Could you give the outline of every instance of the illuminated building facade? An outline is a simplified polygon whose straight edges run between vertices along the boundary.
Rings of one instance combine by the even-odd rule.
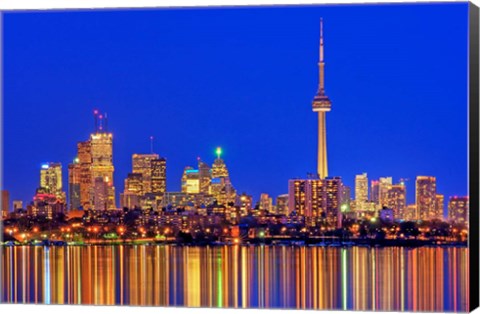
[[[365,204],[368,200],[368,180],[367,173],[363,173],[363,174],[356,175],[355,180],[355,210],[359,210],[361,211],[365,209]]]
[[[438,219],[443,219],[444,209],[444,195],[442,194],[436,194],[435,203],[435,215],[437,218]]]
[[[341,194],[340,207],[342,212],[347,212],[351,210],[351,191],[350,187],[343,185],[342,186],[341,190]]]
[[[313,100],[312,105],[313,111],[318,113],[318,142],[317,165],[317,172],[320,179],[323,179],[328,176],[327,152],[326,121],[326,113],[331,110],[331,101],[325,93],[325,70],[324,53],[323,30],[323,21],[321,18],[320,23],[320,33],[319,56],[318,68],[319,72],[318,90]]]
[[[203,193],[208,194],[209,192],[211,180],[211,169],[209,165],[202,161],[201,161],[199,157],[198,162],[199,181],[199,185],[200,193]]]
[[[439,219],[438,214],[436,208],[436,178],[429,176],[417,176],[416,181],[416,203],[418,215],[418,219],[422,220],[426,220]]]
[[[143,192],[144,194],[148,193],[152,193],[152,160],[156,160],[160,158],[158,154],[132,154],[132,172],[136,174],[141,174],[142,180]]]
[[[81,166],[77,157],[73,163],[69,164],[68,169],[68,186],[69,204],[68,209],[73,210],[77,209],[81,207]]]
[[[279,215],[283,215],[287,216],[289,214],[288,205],[289,195],[287,194],[283,194],[276,197],[276,214]]]
[[[240,210],[240,214],[241,216],[245,216],[249,214],[252,210],[253,202],[253,197],[250,195],[245,194],[247,193],[242,193],[241,195],[237,196],[237,201],[236,203],[238,207],[239,205]]]
[[[259,205],[259,210],[265,213],[271,213],[273,208],[273,201],[271,197],[267,194],[266,193],[262,193],[260,196]]]
[[[40,216],[44,217],[48,219],[53,219],[57,214],[64,213],[65,208],[65,204],[63,199],[58,199],[56,195],[49,192],[46,188],[41,187],[36,190],[36,193],[33,199],[33,205],[31,208],[31,214],[36,217]]]
[[[218,204],[227,204],[235,201],[236,197],[236,192],[230,180],[229,174],[228,170],[224,161],[220,158],[222,151],[219,146],[216,151],[217,157],[214,162],[211,169],[211,175],[212,177],[210,185],[210,189],[209,193],[216,199]]]
[[[163,195],[166,191],[166,159],[162,158],[151,160],[151,190],[153,194],[159,195]]]
[[[103,132],[100,128],[98,131],[90,136],[91,154],[92,158],[91,171],[92,179],[94,183],[94,188],[93,195],[94,201],[92,202],[95,210],[114,209],[116,208],[115,201],[115,189],[113,183],[113,174],[114,170],[113,161],[112,133]],[[101,201],[98,200],[98,187],[100,183],[100,178],[103,182],[103,184],[106,188],[106,205],[103,207],[103,196]],[[98,208],[97,209],[96,204],[100,204]]]
[[[468,228],[469,210],[469,196],[454,196],[449,198],[448,207],[448,219],[453,223],[458,223],[465,224]]]
[[[94,182],[93,197],[93,209],[97,211],[103,211],[109,209],[109,195],[110,191],[109,191],[111,186],[109,184],[105,179],[99,176],[97,177],[96,177]]]
[[[404,184],[398,184],[394,185],[391,185],[387,191],[386,196],[385,206],[393,211],[393,218],[396,220],[403,219],[406,206],[406,188]]]
[[[418,220],[418,215],[417,208],[416,204],[410,204],[406,206],[403,216],[401,219],[408,221],[413,221]]]
[[[185,193],[196,194],[200,193],[200,180],[199,171],[198,169],[194,169],[191,167],[185,167],[182,178],[181,187],[182,185],[182,192]]]
[[[379,204],[378,208],[381,209],[385,207],[388,207],[388,195],[389,191],[392,186],[392,177],[381,177],[380,179],[379,177],[378,206]]]
[[[289,211],[295,211],[297,215],[313,218],[312,221],[315,224],[322,224],[334,228],[341,227],[341,198],[342,182],[340,177],[328,177],[324,179],[310,179],[302,180],[297,179],[289,181]]]
[[[40,187],[44,189],[47,193],[55,195],[59,200],[65,200],[65,194],[62,190],[62,167],[60,163],[46,163],[41,166],[40,175]]]
[[[380,182],[377,180],[372,180],[371,182],[370,197],[370,201],[376,204],[377,205],[379,205],[379,200]]]
[[[77,150],[78,162],[80,169],[80,202],[81,206],[85,209],[91,208],[91,198],[90,196],[93,184],[91,170],[92,161],[90,141],[86,141],[77,143]]]

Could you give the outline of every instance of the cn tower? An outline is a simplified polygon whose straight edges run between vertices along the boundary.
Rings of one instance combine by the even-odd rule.
[[[326,112],[331,111],[331,101],[325,93],[325,81],[324,70],[325,66],[324,57],[323,28],[323,19],[320,19],[320,34],[319,57],[318,67],[319,73],[318,89],[312,103],[312,108],[314,112],[318,112],[318,150],[317,171],[320,179],[323,179],[328,176],[327,152],[326,135]]]

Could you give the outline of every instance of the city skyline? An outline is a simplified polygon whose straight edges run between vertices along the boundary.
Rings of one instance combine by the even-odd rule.
[[[285,194],[288,190],[288,180],[282,180],[280,175],[274,176],[263,175],[263,173],[254,171],[254,169],[258,169],[258,165],[252,165],[252,157],[248,154],[244,154],[239,151],[240,147],[244,147],[245,143],[241,141],[238,141],[239,143],[232,144],[232,138],[226,139],[227,134],[222,133],[217,135],[217,141],[212,136],[212,139],[205,140],[201,146],[193,137],[191,140],[185,141],[187,146],[191,146],[186,149],[182,150],[182,152],[187,152],[193,153],[191,157],[182,156],[181,158],[176,158],[179,154],[172,154],[172,158],[168,156],[169,152],[171,153],[172,148],[168,146],[169,138],[160,136],[157,134],[159,131],[154,132],[157,127],[143,127],[141,131],[143,136],[135,137],[137,140],[134,144],[137,150],[140,150],[140,147],[144,147],[142,151],[124,151],[125,146],[132,145],[132,142],[127,143],[123,139],[128,139],[128,136],[125,138],[125,132],[129,129],[135,128],[139,121],[134,119],[133,121],[138,121],[137,124],[128,122],[132,122],[124,120],[114,121],[118,118],[119,111],[115,108],[113,103],[109,104],[108,103],[100,105],[103,108],[108,112],[111,118],[111,126],[110,128],[114,134],[114,153],[115,175],[115,185],[117,192],[117,203],[118,201],[118,195],[121,190],[123,190],[123,184],[121,183],[126,176],[127,169],[131,168],[131,164],[125,162],[126,157],[128,160],[133,153],[149,153],[149,136],[153,135],[157,139],[155,145],[154,151],[162,156],[166,157],[169,162],[167,177],[168,182],[167,185],[169,191],[180,191],[180,183],[181,173],[184,167],[190,165],[194,165],[196,161],[196,157],[200,155],[203,159],[208,161],[213,160],[213,149],[218,146],[222,146],[226,152],[225,160],[229,166],[232,178],[239,193],[244,192],[244,191],[252,195],[257,199],[261,193],[269,193],[273,198],[281,194]],[[330,173],[335,176],[341,176],[342,178],[351,189],[355,189],[353,182],[355,175],[365,172],[368,173],[369,178],[373,179],[377,179],[382,176],[393,176],[395,183],[399,178],[409,177],[411,182],[407,186],[407,192],[410,197],[407,197],[409,203],[413,203],[411,196],[415,189],[412,183],[417,175],[429,175],[437,177],[438,181],[438,186],[439,192],[447,196],[445,200],[448,201],[448,196],[459,195],[467,195],[466,186],[466,176],[467,172],[466,161],[466,128],[462,123],[461,127],[465,129],[464,138],[456,137],[451,136],[458,141],[464,139],[465,141],[464,145],[460,147],[460,151],[465,150],[464,167],[459,163],[449,164],[446,171],[437,171],[440,173],[448,173],[455,170],[451,169],[457,169],[457,172],[464,169],[465,180],[462,183],[461,180],[452,182],[449,181],[449,177],[444,175],[443,177],[437,173],[432,171],[428,172],[428,167],[424,164],[422,164],[424,156],[415,156],[416,159],[418,157],[420,165],[415,168],[411,168],[404,172],[400,172],[407,166],[404,163],[400,164],[393,162],[394,165],[399,165],[400,170],[395,167],[391,167],[396,169],[389,171],[387,168],[388,164],[384,162],[383,167],[377,167],[369,165],[365,167],[365,160],[360,160],[353,166],[347,162],[343,168],[341,162],[345,162],[345,158],[336,148],[344,141],[351,141],[344,133],[341,137],[337,134],[339,130],[335,123],[335,122],[339,123],[338,116],[336,121],[333,115],[336,113],[331,113],[331,119],[329,116],[329,140],[328,138],[329,146],[329,159],[331,167]],[[330,51],[333,49],[329,47],[330,40],[335,47],[336,40],[333,34],[335,34],[335,21],[332,17],[328,18],[329,14],[321,14],[323,15],[326,22],[328,17],[327,27],[328,31],[326,35],[325,34],[328,49],[326,53],[328,61],[327,75],[329,79],[327,81],[327,90],[329,91],[329,95],[332,95],[332,99],[335,99],[336,109],[334,110],[342,112],[341,106],[346,106],[350,109],[352,108],[346,103],[338,100],[338,98],[342,99],[340,90],[351,86],[343,86],[335,75],[335,71],[339,67],[335,68],[335,52],[339,53],[339,50]],[[305,140],[305,145],[310,147],[304,151],[313,152],[310,154],[298,154],[298,156],[294,154],[294,157],[299,159],[286,158],[282,160],[284,163],[288,163],[286,168],[290,171],[285,171],[285,175],[289,178],[300,177],[304,177],[307,172],[315,172],[315,146],[316,138],[315,140],[316,131],[311,132],[306,132],[308,140],[308,142],[304,139],[300,141]],[[25,191],[19,193],[17,189],[13,188],[14,189],[8,188],[11,186],[15,187],[15,183],[9,182],[8,178],[16,177],[16,174],[11,172],[11,168],[6,166],[9,164],[15,164],[19,160],[12,161],[9,156],[8,152],[9,148],[8,141],[11,140],[11,135],[8,134],[8,128],[6,128],[5,137],[5,150],[6,154],[5,163],[5,189],[10,190],[11,199],[31,200],[31,196],[34,192],[36,185],[33,189],[29,186],[25,187],[30,184],[23,184]],[[75,144],[76,140],[67,146],[61,145],[62,150],[72,151],[72,156],[68,160],[63,160],[65,155],[63,154],[61,158],[55,158],[57,153],[54,151],[49,151],[49,154],[43,154],[49,158],[38,163],[38,170],[41,162],[61,162],[63,167],[63,173],[64,183],[66,183],[67,164],[75,157]],[[309,113],[311,114],[308,101],[295,104],[296,110],[302,113],[301,116],[307,117]],[[263,146],[262,150],[257,149],[256,151],[257,155],[265,157],[265,154],[272,156],[267,160],[271,163],[277,154],[267,154],[268,151],[272,149],[268,144]],[[319,18],[312,20],[317,26],[312,29],[317,31],[316,37],[311,37],[312,31],[311,29],[307,40],[312,39],[308,46],[313,46],[318,45],[318,23]],[[308,73],[307,77],[311,78],[310,72],[315,76],[315,60],[319,60],[316,58],[308,59],[309,67],[304,69]],[[88,127],[93,124],[88,122],[92,120],[87,119],[81,123],[81,133],[85,134],[81,137],[84,138],[92,128]],[[304,123],[297,121],[295,125],[288,126],[293,129],[302,127],[302,125],[308,124],[308,130],[312,129],[315,130],[315,123],[310,122],[311,118],[308,118],[309,123]],[[12,113],[11,109],[8,104],[7,99],[5,102],[5,117],[6,125],[8,124],[12,126],[11,119],[8,119],[8,115]],[[92,112],[84,107],[75,111],[79,116],[78,120],[82,120],[85,115],[86,114],[79,111],[86,111],[86,113]],[[315,84],[316,80],[315,79],[307,84],[306,90],[315,91]],[[49,117],[53,124],[62,123],[61,118],[57,122],[55,113],[53,117]],[[310,55],[314,55],[318,50],[318,46],[311,51],[303,51]],[[38,181],[38,177],[35,175],[30,175],[34,178],[21,182],[27,182]],[[398,139],[398,134],[394,132],[402,133],[398,131],[392,130],[392,138],[399,140]],[[205,155],[201,154],[195,154],[195,150],[200,151],[199,147],[207,147],[203,149]],[[206,120],[205,123],[210,124],[216,124],[216,119]],[[302,95],[302,99],[308,98],[313,92],[307,92],[306,95]],[[369,123],[373,121],[367,117],[361,121]],[[300,173],[296,167],[301,163],[301,167],[304,171]],[[259,185],[257,182],[259,177],[266,178]],[[466,118],[466,97],[465,95],[464,117]],[[183,118],[186,114],[188,117],[188,112],[182,114],[178,113],[178,116]],[[270,173],[272,169],[264,168],[264,173]],[[300,150],[296,145],[291,145],[293,150]],[[454,158],[457,156],[448,155],[448,151],[447,155],[455,160],[462,159],[460,158]],[[375,156],[367,156],[366,160],[375,159]],[[385,147],[385,151],[389,152],[393,149],[390,147]],[[118,132],[122,138],[118,140],[115,136]],[[25,154],[29,162],[31,162],[30,154]],[[296,143],[297,138],[291,138],[291,143]],[[208,148],[211,151],[210,156],[206,156]],[[454,173],[454,177],[462,177],[458,173]],[[309,160],[304,164],[302,164],[301,159]],[[347,173],[346,172],[345,168],[351,168],[352,170]],[[25,198],[16,196],[19,195],[29,195]],[[350,144],[343,147],[347,149],[353,145]],[[7,93],[8,89],[6,87],[6,98],[8,98],[9,93]],[[319,9],[319,11],[329,11],[324,8]],[[180,168],[181,172],[177,176],[178,169],[174,168]],[[341,45],[339,46],[337,41],[337,49],[341,49]],[[437,125],[435,131],[441,131]],[[45,144],[40,137],[39,139],[40,143]],[[189,158],[191,162],[183,164]],[[218,132],[217,128],[212,128],[213,130]],[[458,128],[455,128],[454,132],[458,132]],[[306,155],[305,159],[299,155]],[[415,128],[416,124],[411,125],[411,127]],[[268,133],[260,133],[263,135],[268,135]],[[392,160],[396,158],[392,158],[389,163],[392,164]],[[276,114],[273,118],[279,118]],[[435,165],[435,159],[431,162]],[[260,166],[264,166],[264,164],[260,162]],[[355,135],[359,136],[358,130]],[[345,107],[343,110],[343,114],[345,114]],[[65,114],[65,112],[60,112],[59,114]],[[338,85],[334,85],[336,80]],[[253,183],[253,187],[248,183]],[[263,91],[260,95],[264,96]],[[343,116],[348,120],[349,117]],[[375,110],[380,108],[371,108]],[[241,137],[242,141],[246,139]],[[422,141],[420,138],[419,140],[420,144]],[[349,154],[355,156],[355,153]],[[246,170],[252,169],[252,171],[246,171]],[[256,97],[252,96],[252,100]],[[112,110],[115,114],[111,114]],[[176,119],[168,119],[172,121]],[[331,131],[333,127],[335,131]],[[410,151],[410,155],[414,152]],[[117,167],[119,163],[121,167]],[[36,171],[31,173],[39,173]],[[31,169],[31,166],[26,167]],[[352,172],[355,167],[355,172]],[[196,107],[194,105],[190,108]],[[399,131],[403,130],[401,127]],[[459,151],[458,148],[455,152]],[[460,187],[461,184],[464,188]],[[248,108],[252,109],[254,108],[250,107]],[[79,133],[79,130],[75,131]],[[235,139],[235,136],[231,136]],[[412,146],[416,147],[418,146],[414,145]],[[71,145],[72,149],[69,149]],[[298,164],[296,165],[290,165],[292,164]],[[414,176],[410,175],[414,173]],[[456,192],[453,192],[455,188]],[[236,113],[242,115],[238,112]],[[342,133],[340,129],[340,134]],[[332,135],[333,133],[337,135]],[[143,141],[138,140],[143,139]],[[39,143],[34,143],[38,145]],[[428,145],[428,143],[423,143]],[[169,170],[173,168],[170,172]],[[282,167],[282,172],[284,172]],[[148,130],[144,129],[148,128]],[[338,65],[338,58],[337,63]],[[333,146],[333,153],[332,151]]]

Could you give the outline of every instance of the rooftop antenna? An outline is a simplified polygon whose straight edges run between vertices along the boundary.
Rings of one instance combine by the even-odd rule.
[[[150,153],[153,154],[153,145],[154,137],[152,136],[150,136]]]
[[[98,128],[98,111],[96,108],[93,112],[94,116],[94,131],[97,132]]]
[[[100,121],[99,126],[99,130],[102,131],[103,129],[103,123],[102,118],[103,120],[103,115],[100,114],[99,117],[99,123]]]

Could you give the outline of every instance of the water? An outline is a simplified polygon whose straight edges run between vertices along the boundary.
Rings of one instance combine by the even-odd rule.
[[[468,248],[376,248],[356,247],[344,248],[269,246],[180,247],[174,246],[134,246],[34,247],[3,247],[1,279],[2,289],[1,301],[11,303],[84,304],[207,307],[327,309],[397,311],[468,311],[469,290]]]

